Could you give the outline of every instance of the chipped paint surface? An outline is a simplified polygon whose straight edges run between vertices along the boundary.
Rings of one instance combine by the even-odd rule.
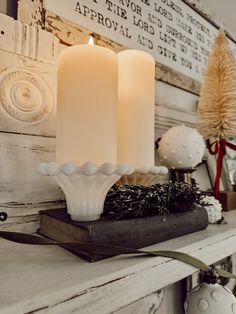
[[[0,225],[0,229],[30,232],[35,232],[39,226],[38,211],[53,206],[58,206],[57,202],[64,197],[57,185],[50,182],[50,180],[42,179],[36,172],[37,165],[43,161],[49,161],[54,159],[55,144],[56,82],[56,62],[59,51],[59,40],[49,32],[28,25],[1,14],[0,21],[0,141],[0,173],[0,208],[7,212],[9,219]],[[31,6],[37,2],[30,1]]]
[[[43,6],[43,0],[35,0],[31,1],[27,0],[21,0],[19,1],[18,2],[18,8],[17,17],[19,21],[23,21],[26,24],[44,29],[45,21],[45,10]]]
[[[196,269],[181,262],[161,257],[153,258],[136,257],[130,258],[119,256],[95,263],[87,263],[76,256],[58,247],[45,247],[21,245],[0,240],[0,250],[1,262],[4,266],[5,271],[1,274],[4,286],[0,285],[1,310],[6,314],[13,313],[48,313],[52,314],[69,313],[89,314],[87,313],[106,314],[115,312],[122,314],[136,313],[141,314],[148,314],[150,309],[159,302],[155,296],[155,292],[194,273]],[[233,211],[225,213],[225,218],[230,223],[223,225],[211,225],[206,230],[152,246],[152,250],[165,249],[179,250],[201,259],[207,264],[211,264],[231,254],[236,251],[236,232],[235,213]],[[168,312],[168,314],[179,314],[181,311]],[[138,300],[138,305],[134,304]],[[11,278],[8,277],[11,272]]]

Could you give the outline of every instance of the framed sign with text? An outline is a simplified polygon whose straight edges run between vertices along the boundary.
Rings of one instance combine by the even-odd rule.
[[[191,78],[198,81],[202,81],[205,65],[218,29],[195,11],[191,7],[181,0],[140,0],[136,1],[132,0],[69,0],[65,1],[61,0],[44,0],[44,6],[47,11],[74,23],[84,27],[94,32],[106,37],[128,48],[140,49],[144,50],[153,55],[157,62]],[[234,42],[230,40],[232,49],[236,53],[236,47]]]

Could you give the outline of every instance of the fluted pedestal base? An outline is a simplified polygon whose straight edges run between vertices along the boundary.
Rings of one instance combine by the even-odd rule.
[[[115,183],[120,179],[121,175],[131,174],[133,172],[133,168],[128,165],[114,165],[110,163],[104,163],[99,167],[89,162],[85,163],[80,166],[75,165],[71,163],[65,163],[61,165],[54,162],[39,164],[38,171],[40,175],[52,176],[63,191],[65,193],[67,205],[67,211],[70,215],[72,220],[81,221],[90,221],[99,219],[102,212],[103,212],[104,202],[108,191],[114,183]]]

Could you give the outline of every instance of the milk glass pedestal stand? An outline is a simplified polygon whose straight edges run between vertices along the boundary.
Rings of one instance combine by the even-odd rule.
[[[50,162],[48,163],[41,163],[38,167],[38,174],[46,176],[52,176],[63,191],[66,197],[67,207],[67,211],[70,215],[72,220],[81,221],[91,221],[99,219],[101,214],[103,211],[104,202],[107,194],[112,185],[118,181],[122,175],[129,175],[133,172],[133,168],[131,166],[124,164],[119,164],[115,165],[111,163],[104,163],[99,167],[89,161],[79,166],[69,162],[60,165],[54,162]]]

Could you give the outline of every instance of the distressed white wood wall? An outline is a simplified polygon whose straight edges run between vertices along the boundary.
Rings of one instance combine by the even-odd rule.
[[[1,0],[0,3],[0,13],[6,14],[7,10],[7,0]]]
[[[37,176],[36,169],[38,163],[54,160],[55,142],[56,87],[56,62],[59,51],[68,45],[87,42],[90,31],[76,24],[67,21],[50,12],[44,11],[42,0],[20,0],[18,10],[18,21],[4,15],[0,15],[0,211],[5,210],[9,216],[8,222],[0,224],[0,229],[34,232],[38,229],[38,210],[63,206],[63,195],[55,183],[48,178]],[[156,87],[155,130],[157,138],[173,125],[186,124],[190,126],[196,126],[196,112],[200,83],[157,63],[156,68]],[[164,302],[160,305],[162,294],[154,293],[116,312],[118,314],[142,313],[179,314],[183,312],[182,303],[181,282],[164,290]],[[122,51],[125,47],[94,33],[97,44],[109,47],[115,51]],[[198,0],[192,0],[189,2],[195,5],[197,10],[201,9]]]

